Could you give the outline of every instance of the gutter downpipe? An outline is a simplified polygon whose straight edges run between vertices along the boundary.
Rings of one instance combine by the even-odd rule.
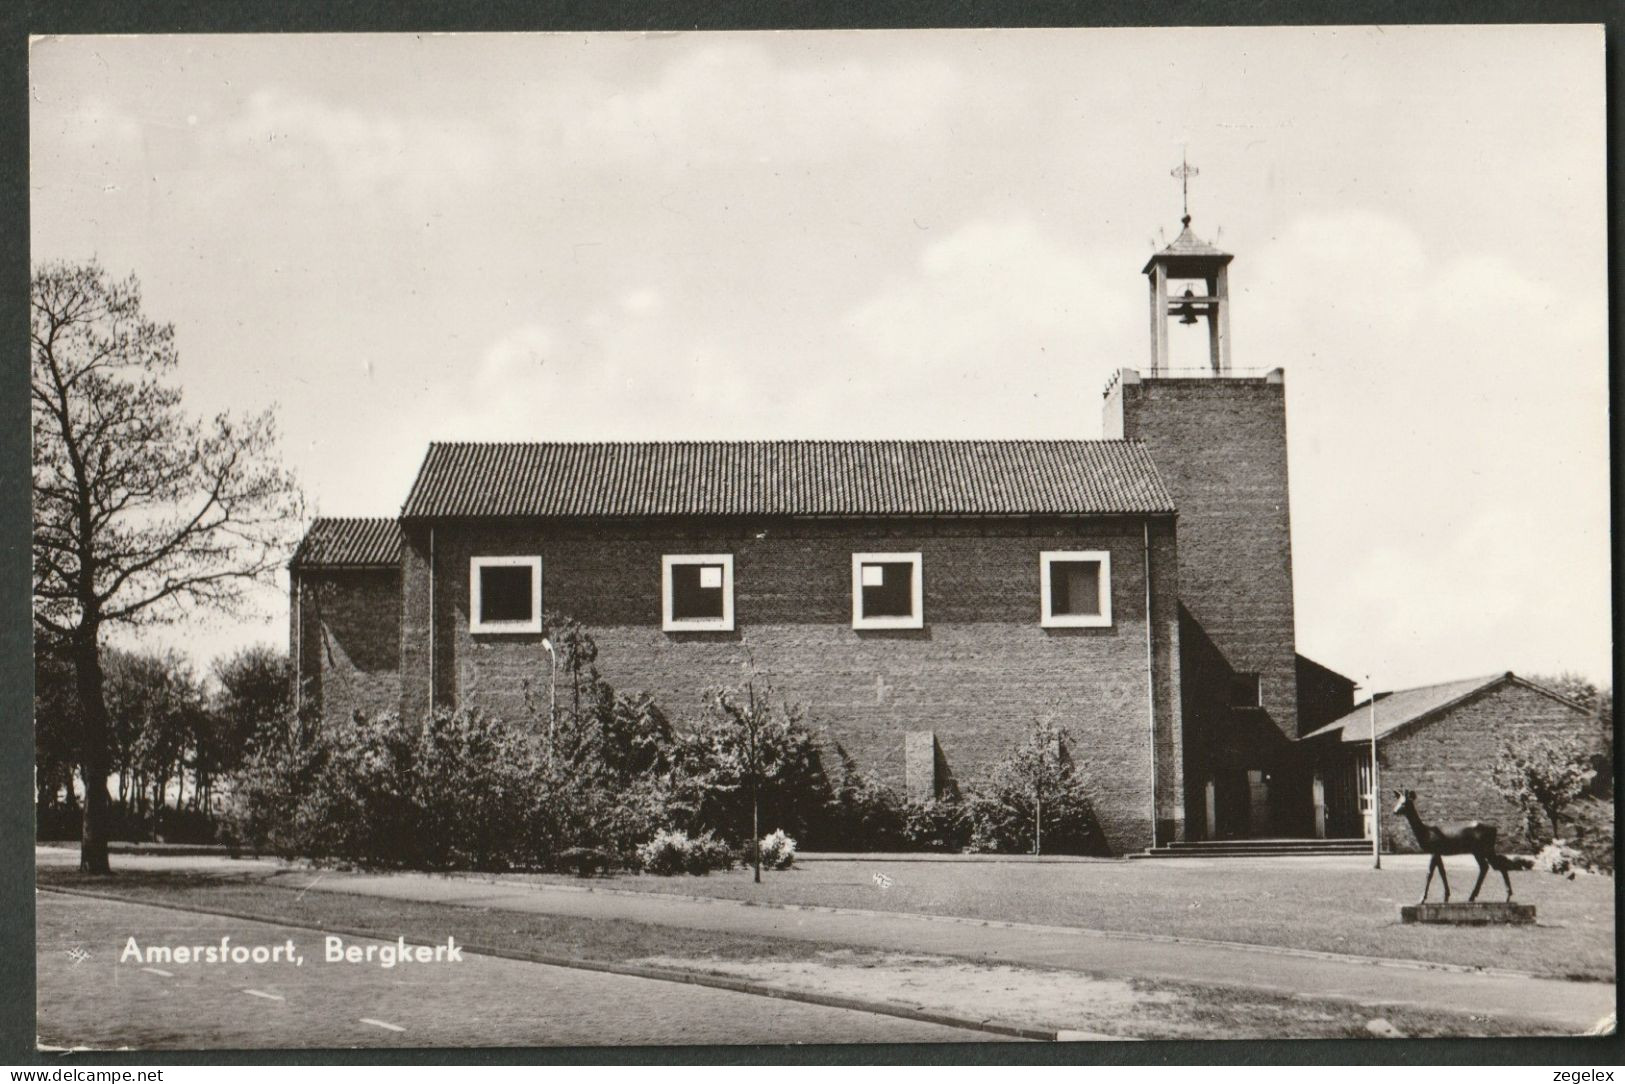
[[[291,700],[294,706],[294,713],[297,720],[303,705],[302,645],[303,637],[303,600],[298,571],[290,562],[289,568],[290,582],[291,635],[290,649],[292,654],[292,679]]]
[[[435,580],[436,570],[434,525],[430,525],[429,532],[429,567],[428,636],[428,670],[430,693],[428,705],[429,715],[432,719],[436,705],[435,666],[436,645],[435,640]]]
[[[1149,534],[1149,519],[1142,520],[1145,587],[1145,616],[1147,663],[1147,702],[1149,729],[1151,830],[1153,848],[1159,842],[1157,834],[1157,801],[1158,779],[1157,769],[1154,660],[1152,630],[1152,609],[1151,568]]]
[[[1367,679],[1369,702],[1369,711],[1371,732],[1370,749],[1371,766],[1373,869],[1381,870],[1380,809],[1380,793],[1378,773],[1378,758],[1374,686],[1368,674]]]

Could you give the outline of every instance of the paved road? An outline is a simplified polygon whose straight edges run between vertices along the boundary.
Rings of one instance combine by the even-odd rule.
[[[564,887],[510,884],[412,874],[322,879],[315,890],[603,919],[616,919],[752,935],[814,940],[902,952],[967,956],[994,963],[1062,968],[1116,977],[1141,977],[1254,988],[1295,995],[1343,999],[1371,1008],[1394,1005],[1532,1021],[1558,1034],[1581,1034],[1615,1009],[1614,984],[1375,965],[1370,963],[1279,954],[1247,946],[1134,939],[1065,927],[1015,926],[941,917],[849,910],[798,909],[640,893],[592,892]]]
[[[310,930],[46,892],[38,895],[38,1035],[45,1045],[140,1049],[707,1044],[765,1041],[793,1043],[989,1041],[995,1036],[881,1015],[772,999],[721,990],[470,955],[460,963],[397,965],[323,963],[323,936]],[[304,958],[302,967],[283,963],[206,965],[119,962],[129,936],[142,945],[214,944],[228,934],[235,945],[277,946],[291,940]],[[352,938],[351,945],[385,944]]]

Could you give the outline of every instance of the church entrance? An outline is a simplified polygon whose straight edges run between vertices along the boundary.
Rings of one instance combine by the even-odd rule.
[[[1270,838],[1275,831],[1271,791],[1272,773],[1264,769],[1218,769],[1206,782],[1203,792],[1209,839]]]
[[[1249,805],[1249,835],[1255,838],[1271,835],[1272,823],[1270,801],[1270,779],[1268,773],[1260,769],[1248,769],[1247,774]]]

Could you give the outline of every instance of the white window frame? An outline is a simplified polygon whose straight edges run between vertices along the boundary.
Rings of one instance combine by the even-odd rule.
[[[734,631],[734,567],[732,554],[678,554],[662,556],[662,629],[669,632],[696,631]],[[680,565],[719,565],[723,568],[723,614],[721,618],[675,618],[673,612],[672,569]]]
[[[921,552],[872,553],[854,553],[852,557],[852,628],[857,629],[923,629],[923,562]],[[862,610],[862,567],[874,563],[907,563],[913,565],[912,583],[911,615],[899,617],[895,616],[865,617]]]
[[[1062,551],[1045,551],[1041,553],[1040,576],[1041,600],[1041,626],[1048,628],[1083,628],[1108,627],[1112,625],[1110,552],[1106,551],[1088,551],[1066,550]],[[1085,562],[1098,562],[1100,566],[1100,586],[1101,614],[1056,614],[1052,613],[1051,565],[1056,562]]]
[[[470,596],[469,629],[473,634],[536,633],[542,632],[542,558],[538,556],[475,556],[470,559]],[[487,621],[482,618],[481,570],[488,567],[526,567],[532,571],[532,619],[523,621]]]

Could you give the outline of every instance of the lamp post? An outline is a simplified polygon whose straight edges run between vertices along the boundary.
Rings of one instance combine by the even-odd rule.
[[[1369,755],[1370,761],[1372,836],[1373,869],[1381,870],[1379,788],[1378,769],[1376,717],[1375,706],[1375,691],[1369,675],[1366,675],[1366,687],[1368,696],[1370,731]]]

